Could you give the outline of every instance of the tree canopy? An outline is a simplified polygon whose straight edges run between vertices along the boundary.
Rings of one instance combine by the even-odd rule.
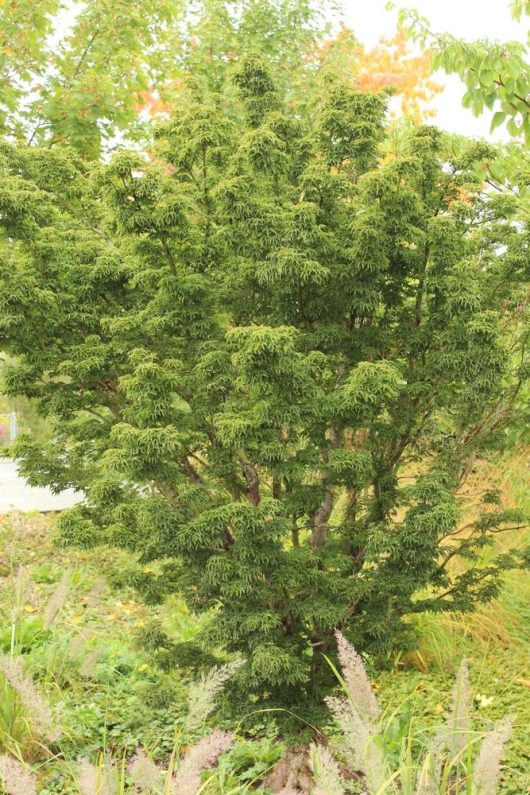
[[[333,631],[340,627],[359,649],[381,655],[410,641],[409,616],[423,610],[467,610],[496,594],[502,570],[520,562],[514,552],[480,563],[480,552],[500,530],[519,525],[520,516],[499,504],[498,494],[483,494],[473,521],[463,530],[460,486],[477,454],[498,442],[515,410],[517,396],[528,374],[527,323],[528,235],[509,197],[486,194],[480,167],[493,151],[481,142],[458,146],[433,127],[412,128],[397,149],[385,132],[386,93],[360,93],[332,77],[309,104],[295,109],[262,58],[248,53],[232,66],[229,92],[195,80],[163,126],[150,158],[124,149],[107,164],[89,164],[70,148],[1,147],[0,223],[4,233],[0,290],[0,345],[15,358],[4,376],[9,394],[31,397],[55,427],[44,443],[22,436],[13,449],[31,483],[83,489],[86,501],[60,518],[64,539],[80,545],[110,544],[133,550],[144,566],[133,581],[151,601],[178,590],[194,611],[213,611],[201,643],[245,655],[248,664],[238,673],[250,692],[288,701],[304,687],[317,695],[325,688],[323,654],[333,649]],[[464,572],[449,565],[458,556],[468,562]]]

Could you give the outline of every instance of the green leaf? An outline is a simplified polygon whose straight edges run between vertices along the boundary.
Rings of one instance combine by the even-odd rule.
[[[493,115],[490,127],[490,132],[492,132],[504,122],[506,115],[503,111],[498,111]]]

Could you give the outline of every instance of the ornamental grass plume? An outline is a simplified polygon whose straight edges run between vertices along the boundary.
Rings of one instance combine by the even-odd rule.
[[[79,669],[80,675],[85,678],[88,678],[92,676],[95,670],[97,664],[101,657],[102,653],[100,649],[94,648],[86,654],[81,663]]]
[[[243,665],[245,661],[238,659],[221,666],[216,666],[211,669],[196,682],[190,686],[188,701],[188,708],[187,727],[192,730],[201,726],[214,709],[216,699],[226,683]]]
[[[348,694],[360,716],[368,720],[376,722],[380,715],[380,709],[373,691],[362,659],[351,643],[350,644],[338,629],[335,633],[339,658],[343,677],[347,687]]]
[[[135,788],[141,793],[157,792],[161,778],[161,771],[157,766],[145,753],[142,749],[138,749],[129,763],[127,770]]]
[[[181,762],[173,780],[172,791],[176,795],[195,795],[200,788],[202,773],[214,764],[220,755],[230,747],[234,740],[234,735],[220,730],[216,730],[209,735],[199,741],[196,745],[191,748]]]
[[[468,742],[469,722],[469,703],[470,697],[469,674],[467,662],[464,658],[460,666],[453,692],[453,701],[451,714],[448,721],[446,740],[446,744],[449,751],[455,756],[464,750]]]
[[[77,775],[77,784],[82,795],[93,795],[96,793],[98,785],[98,772],[97,768],[84,758],[79,758],[76,763]]]
[[[336,636],[341,669],[348,697],[347,699],[332,697],[326,698],[326,702],[343,733],[349,750],[354,756],[354,763],[364,775],[370,790],[377,791],[384,783],[388,776],[388,767],[382,751],[374,740],[374,735],[378,732],[377,721],[380,715],[380,711],[361,657],[341,633],[337,631]]]
[[[377,792],[384,784],[388,777],[388,767],[383,752],[374,739],[375,731],[374,726],[359,715],[355,708],[349,700],[333,697],[327,697],[326,702],[331,711],[336,722],[341,729],[345,739],[347,748],[353,757],[352,761],[356,768],[362,772],[368,785],[369,792]]]
[[[23,670],[21,660],[0,654],[0,672],[15,691],[22,705],[31,717],[32,725],[37,733],[41,736],[52,742],[56,741],[60,735],[60,730],[55,725],[50,707],[46,704],[30,676],[25,675]]]
[[[14,583],[14,600],[11,615],[12,622],[15,623],[19,620],[24,605],[28,600],[31,595],[32,585],[31,577],[28,568],[24,566],[20,566],[17,571]]]
[[[50,628],[58,614],[65,604],[70,584],[71,574],[71,570],[67,568],[49,600],[43,614],[43,622],[46,629]]]
[[[71,641],[69,645],[69,651],[72,656],[76,656],[82,651],[83,647],[91,641],[95,637],[92,633],[85,629],[84,629],[74,637]]]
[[[0,782],[7,795],[36,795],[36,782],[35,777],[27,767],[23,765],[17,760],[7,755],[0,755]]]
[[[96,607],[101,601],[105,593],[106,589],[106,581],[101,577],[96,580],[96,581],[87,595],[86,600],[87,606],[92,607]]]
[[[344,783],[341,777],[339,767],[336,761],[327,746],[311,744],[309,757],[315,785],[311,795],[345,795]]]
[[[439,795],[453,791],[453,785],[466,766],[463,756],[470,749],[469,674],[466,659],[462,660],[453,691],[453,704],[447,727],[437,734],[423,758],[413,765],[413,782],[409,781],[411,768],[407,768],[407,781],[402,778],[402,769],[392,771],[390,761],[379,743],[381,730],[378,705],[360,657],[342,635],[336,632],[343,682],[349,698],[329,697],[325,699],[344,738],[346,747],[352,756],[352,763],[364,776],[363,793],[398,793],[414,787],[414,795]],[[466,767],[465,777],[476,795],[496,795],[503,749],[512,729],[512,719],[506,718],[497,723],[491,732],[485,736],[474,764],[472,777]],[[342,795],[346,789],[337,764],[327,748],[311,746],[310,758],[315,784],[312,795]]]
[[[78,758],[76,763],[77,773],[77,785],[80,791],[81,795],[116,795],[117,791],[116,780],[116,772],[111,761],[102,758],[99,765],[94,765],[85,758]]]
[[[496,723],[493,729],[483,738],[473,769],[475,783],[480,795],[495,795],[500,775],[502,756],[505,744],[511,735],[513,724],[512,718],[506,717]]]
[[[421,768],[417,777],[414,795],[439,795],[440,790],[439,785],[442,774],[442,768],[444,745],[444,736],[440,731],[430,745],[422,762]]]

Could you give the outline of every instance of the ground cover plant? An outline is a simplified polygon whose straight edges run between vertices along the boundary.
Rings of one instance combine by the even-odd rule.
[[[192,698],[191,681],[199,676],[198,672],[175,676],[152,661],[132,640],[153,615],[123,590],[112,593],[101,578],[104,573],[110,578],[118,563],[116,556],[73,556],[67,558],[49,542],[51,523],[36,516],[27,518],[20,515],[9,518],[2,528],[2,616],[0,636],[0,685],[3,699],[0,711],[0,775],[9,794],[12,781],[17,781],[18,761],[41,793],[59,792],[100,794],[113,791],[114,783],[133,792],[135,779],[153,758],[161,764],[159,775],[161,791],[180,791],[180,779],[186,774],[193,780],[216,761],[213,745],[220,751],[229,744],[229,732],[218,732],[210,743],[205,723],[214,707],[214,699],[220,688],[210,686],[211,676],[202,679],[200,697]],[[184,743],[198,742],[205,735],[193,765],[179,771],[179,756]],[[180,639],[187,638],[192,623],[183,610],[178,630]],[[226,681],[232,671],[217,672],[214,683]],[[27,792],[15,784],[16,795]]]

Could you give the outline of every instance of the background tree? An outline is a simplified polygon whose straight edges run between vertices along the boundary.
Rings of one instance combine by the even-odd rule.
[[[343,27],[337,36],[324,41],[319,52],[319,72],[325,74],[329,71],[336,75],[340,74],[346,84],[350,83],[359,90],[365,92],[380,91],[391,87],[399,101],[399,115],[417,123],[433,115],[434,111],[429,108],[429,104],[442,87],[432,79],[432,60],[430,50],[424,49],[420,54],[412,52],[407,31],[403,28],[399,29],[393,37],[381,39],[375,47],[368,49],[358,42],[351,30]]]
[[[528,310],[520,301],[527,272],[528,232],[514,220],[511,202],[485,194],[474,165],[492,153],[486,145],[470,143],[462,152],[432,127],[413,129],[399,151],[382,156],[379,148],[385,137],[385,95],[360,93],[332,80],[305,112],[293,111],[260,59],[247,55],[233,72],[233,103],[199,83],[159,133],[159,151],[154,160],[124,150],[107,165],[89,166],[66,148],[3,148],[0,204],[5,240],[0,288],[0,344],[17,359],[5,372],[8,393],[35,398],[43,414],[54,418],[54,434],[43,445],[22,436],[13,449],[31,483],[84,489],[87,502],[60,517],[64,538],[78,544],[112,544],[133,550],[143,564],[156,562],[155,572],[138,572],[134,582],[152,601],[178,590],[194,611],[215,610],[202,643],[244,654],[249,662],[240,673],[248,692],[288,702],[306,688],[318,697],[327,685],[322,653],[333,648],[333,630],[339,626],[360,650],[381,654],[411,641],[407,616],[423,610],[467,610],[496,594],[502,569],[518,563],[516,554],[504,554],[481,566],[480,552],[500,530],[519,524],[520,516],[499,506],[497,495],[485,494],[477,518],[462,529],[459,486],[476,455],[501,438],[528,370],[527,337],[519,322]],[[464,574],[448,564],[459,556],[468,562]]]
[[[307,102],[318,74],[341,67],[346,80],[355,80],[360,90],[375,90],[392,84],[400,98],[404,114],[417,120],[437,88],[428,75],[428,54],[418,56],[410,54],[403,31],[367,52],[345,28],[336,37],[330,36],[333,21],[341,15],[331,0],[318,8],[308,0],[241,0],[235,4],[221,0],[137,2],[133,0],[88,0],[79,11],[54,0],[38,4],[19,1],[6,3],[0,8],[2,39],[0,47],[0,101],[4,114],[4,131],[26,141],[51,146],[63,141],[75,147],[86,158],[95,159],[124,140],[145,140],[150,116],[168,109],[178,93],[186,90],[188,76],[204,81],[214,91],[231,90],[226,74],[234,60],[247,51],[261,51],[268,59],[278,84],[292,102]]]
[[[29,0],[13,0],[13,2],[3,3],[0,9],[0,108],[2,112],[1,129],[3,133],[8,126],[6,123],[8,116],[14,114],[21,99],[27,90],[27,84],[34,75],[42,74],[45,67],[45,43],[52,30],[52,17],[59,7],[59,0],[50,0],[36,4]]]
[[[134,110],[135,98],[161,71],[169,68],[165,55],[167,44],[177,35],[177,25],[183,13],[183,5],[173,0],[137,3],[132,0],[89,0],[71,20],[72,10],[60,2],[27,3],[16,0],[1,5],[0,18],[4,41],[0,99],[5,113],[4,130],[20,138],[49,145],[66,140],[87,157],[98,157],[104,139],[134,125],[138,116]]]
[[[526,45],[520,41],[502,43],[498,41],[485,39],[472,42],[464,41],[447,34],[435,34],[430,29],[428,20],[419,16],[415,10],[403,9],[399,12],[399,21],[404,32],[423,47],[430,47],[433,54],[432,69],[440,68],[449,73],[457,73],[468,88],[463,97],[463,105],[478,116],[486,109],[491,112],[491,132],[503,124],[513,141],[497,151],[495,158],[487,157],[477,166],[489,188],[507,196],[518,205],[518,215],[527,223],[530,216],[530,162],[526,145],[530,139],[530,69],[528,56],[529,31]],[[530,15],[530,3],[526,0],[515,0],[509,4],[513,17],[519,21]],[[396,8],[395,3],[388,3],[389,8]]]
[[[226,70],[233,59],[250,47],[267,53],[280,81],[296,84],[295,76],[310,62],[312,53],[325,28],[324,17],[333,13],[333,3],[324,4],[320,11],[308,0],[240,0],[234,3],[223,0],[199,0],[195,3],[174,0],[87,0],[80,9],[52,0],[36,3],[13,0],[0,7],[0,106],[5,114],[3,130],[19,139],[50,146],[60,142],[70,144],[87,159],[97,159],[120,140],[145,140],[146,119],[139,112],[151,104],[154,95],[162,103],[175,94],[175,87],[191,74],[218,91],[225,81]]]
[[[429,47],[433,53],[433,67],[442,69],[448,73],[458,74],[468,88],[462,100],[465,107],[470,108],[475,115],[480,115],[485,107],[492,112],[491,131],[504,124],[512,137],[522,137],[526,142],[530,141],[530,69],[528,55],[528,45],[518,41],[506,42],[484,39],[473,42],[464,41],[448,34],[437,34],[430,31],[429,21],[410,8],[399,11],[399,22],[407,28],[409,35],[423,47]],[[510,4],[513,16],[520,21],[523,16],[530,16],[530,4],[525,0],[516,0]],[[388,8],[396,8],[396,3],[389,3]]]

